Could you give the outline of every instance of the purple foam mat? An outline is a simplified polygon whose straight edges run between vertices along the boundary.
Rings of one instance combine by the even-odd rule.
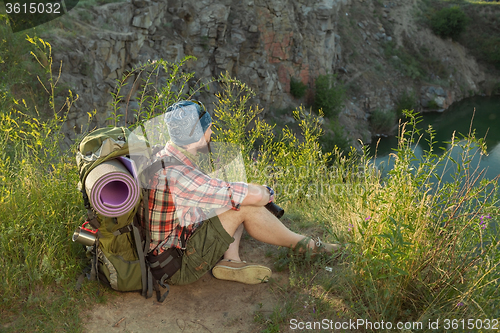
[[[85,182],[85,187],[91,204],[96,211],[101,214],[108,217],[117,217],[126,214],[134,208],[140,197],[140,191],[137,181],[123,164],[117,158],[103,163],[98,166],[89,173]]]

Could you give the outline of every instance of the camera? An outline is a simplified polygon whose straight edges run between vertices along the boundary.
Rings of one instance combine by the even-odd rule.
[[[265,208],[269,211],[279,219],[284,215],[284,209],[279,206],[273,202],[271,202],[267,204],[266,203]]]

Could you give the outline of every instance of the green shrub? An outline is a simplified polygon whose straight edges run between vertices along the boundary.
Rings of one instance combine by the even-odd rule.
[[[500,43],[500,36],[484,34],[481,38],[482,45],[481,45],[480,49],[483,54],[486,61],[494,65],[498,69],[500,69],[500,51],[499,47]]]
[[[286,126],[278,132],[271,126],[257,116],[262,109],[255,107],[249,107],[249,98],[255,94],[249,87],[236,80],[224,75],[219,78],[222,90],[215,105],[214,116],[214,123],[215,133],[214,142],[227,142],[237,144],[241,146],[246,169],[246,175],[249,182],[268,184],[274,188],[278,195],[280,205],[294,205],[299,201],[305,199],[309,191],[309,185],[317,180],[318,174],[327,163],[331,154],[321,152],[319,138],[324,133],[317,116],[301,107],[292,111],[300,133],[296,133]]]
[[[397,116],[396,111],[392,110],[387,110],[377,109],[370,115],[370,124],[373,134],[391,134],[391,130],[392,130],[396,122]]]
[[[435,321],[439,318],[463,318],[466,323],[469,318],[497,318],[500,313],[496,305],[500,300],[498,293],[498,273],[500,266],[500,239],[496,233],[499,214],[497,191],[497,180],[482,179],[480,171],[474,171],[471,161],[483,150],[482,142],[471,136],[460,140],[454,139],[438,156],[431,147],[419,160],[415,155],[415,144],[422,134],[415,128],[419,120],[415,113],[407,113],[408,122],[399,127],[399,145],[393,154],[394,166],[387,177],[382,178],[365,152],[362,156],[340,156],[335,152],[332,167],[320,173],[308,184],[310,188],[324,189],[322,195],[305,197],[304,201],[287,208],[287,212],[299,212],[303,220],[312,220],[326,227],[331,238],[351,243],[345,259],[339,258],[340,265],[323,264],[317,267],[307,267],[286,259],[278,259],[278,266],[286,265],[290,271],[290,285],[297,287],[287,289],[287,296],[298,290],[309,294],[307,302],[301,301],[297,311],[306,311],[293,316],[324,318],[335,314],[335,310],[323,305],[334,297],[342,298],[346,318],[354,317],[372,322],[422,322],[424,331],[430,321]],[[439,168],[444,166],[453,174],[451,182],[444,182]],[[275,331],[283,329],[286,322],[282,325],[274,319]],[[333,274],[325,271],[325,266],[334,268]],[[367,331],[395,332],[393,325],[392,329]],[[429,128],[430,142],[434,139],[433,131]]]
[[[328,74],[318,76],[315,83],[315,94],[314,105],[317,110],[322,110],[324,114],[328,117],[334,117],[338,115],[343,107],[343,100],[345,96],[345,87],[341,84],[336,81],[336,75]]]
[[[436,155],[431,148],[417,162],[414,147],[421,134],[414,129],[418,120],[414,114],[408,114],[409,124],[401,124],[399,145],[394,154],[394,167],[387,178],[382,179],[365,152],[360,156],[342,155],[338,148],[327,154],[319,148],[323,130],[316,115],[301,108],[293,112],[301,132],[296,134],[286,127],[275,136],[273,128],[257,117],[260,108],[247,106],[253,93],[246,85],[225,75],[220,78],[221,93],[217,95],[214,114],[215,140],[241,144],[249,182],[272,185],[281,194],[277,197],[288,213],[300,214],[300,219],[315,222],[315,227],[322,230],[327,238],[350,244],[347,257],[314,268],[307,271],[290,262],[290,284],[285,295],[297,288],[310,294],[306,299],[298,298],[271,317],[274,331],[285,330],[289,317],[300,311],[303,318],[330,318],[339,314],[338,308],[330,308],[333,299],[342,299],[343,318],[355,318],[373,322],[419,321],[426,324],[439,318],[457,318],[458,325],[470,318],[499,318],[498,274],[500,263],[500,240],[496,231],[499,215],[497,182],[482,178],[480,171],[471,169],[471,161],[483,151],[482,142],[471,137],[460,140],[453,139],[444,153]],[[29,116],[21,103],[15,109],[0,112],[0,265],[2,267],[0,321],[10,332],[80,330],[78,313],[90,303],[82,294],[73,290],[75,274],[80,272],[82,250],[69,240],[75,227],[80,224],[84,213],[79,193],[76,189],[77,174],[73,156],[57,155],[61,120],[60,116],[44,122]],[[187,96],[173,88],[190,77],[174,65],[179,80],[169,79],[167,90],[156,90],[146,82],[155,81],[144,68],[146,89],[153,95],[142,95],[137,113],[147,119],[166,103]],[[443,164],[454,173],[452,182],[444,183],[435,168]],[[412,93],[404,93],[400,102],[405,110],[416,99]],[[115,121],[119,121],[119,88],[113,106]],[[331,122],[332,132],[342,131],[336,122]],[[65,292],[67,301],[52,305]],[[49,79],[46,86],[52,91],[55,83]],[[462,148],[460,157],[451,154]],[[324,268],[333,266],[334,274]],[[258,152],[252,150],[258,140]],[[195,91],[187,88],[191,96]]]
[[[418,103],[414,92],[413,91],[407,92],[409,91],[404,91],[398,100],[396,104],[396,113],[398,118],[402,117],[403,114],[403,110],[407,110],[411,111],[416,109]]]
[[[454,6],[455,7],[445,8],[440,10],[433,15],[431,19],[431,27],[434,33],[439,36],[443,38],[451,38],[455,40],[459,37],[461,33],[465,31],[468,21],[468,19],[464,12],[458,7]]]
[[[304,97],[308,86],[301,81],[294,78],[291,78],[290,83],[290,92],[294,98],[300,98]]]
[[[320,143],[324,152],[330,152],[338,150],[346,154],[351,150],[351,143],[349,139],[340,125],[337,120],[332,120],[326,129],[324,135],[321,136],[319,140]]]

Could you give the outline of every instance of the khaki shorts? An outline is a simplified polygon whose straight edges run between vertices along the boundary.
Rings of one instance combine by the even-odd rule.
[[[192,283],[196,281],[209,270],[214,267],[234,240],[224,229],[218,217],[216,216],[204,221],[203,223],[189,238],[186,245],[186,250],[182,258],[181,268],[166,282],[173,285],[183,285]]]

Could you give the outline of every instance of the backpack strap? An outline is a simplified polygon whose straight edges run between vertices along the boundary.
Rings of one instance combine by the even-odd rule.
[[[142,295],[147,298],[151,297],[154,289],[159,303],[163,302],[169,294],[170,289],[165,280],[180,268],[182,257],[186,244],[185,229],[181,234],[181,242],[183,249],[181,250],[174,248],[167,250],[164,256],[160,259],[156,256],[149,254],[149,248],[151,240],[151,236],[149,230],[150,221],[149,220],[149,197],[150,191],[147,186],[143,186],[143,210],[142,214],[144,219],[145,238],[142,238],[136,225],[132,226],[135,240],[144,239],[144,243],[136,242],[137,251],[140,261],[143,285]],[[155,161],[143,170],[140,178],[145,181],[149,179],[153,176],[160,170],[173,165],[184,165],[179,160],[170,156],[168,156]],[[160,286],[168,290],[162,296]],[[127,232],[126,228],[122,228],[114,232]],[[136,224],[141,225],[136,220],[137,214],[134,218]],[[151,261],[152,257],[156,258]]]
[[[147,298],[151,297],[147,291],[148,285],[149,285],[148,280],[148,273],[146,267],[145,258],[146,260],[146,254],[144,253],[144,249],[140,240],[142,239],[138,228],[136,224],[137,222],[137,213],[134,217],[134,221],[132,224],[133,233],[135,241],[136,249],[140,264],[142,279],[141,277],[143,289],[141,295]]]
[[[84,203],[84,205],[87,211],[87,215],[88,219],[87,220],[92,227],[97,230],[98,230],[100,226],[100,222],[98,221],[96,212],[92,209],[88,196],[85,189],[83,187],[81,190],[82,196]]]
[[[144,243],[140,245],[140,242],[136,241],[137,250],[140,261],[143,285],[142,295],[147,298],[152,297],[153,289],[156,293],[157,301],[161,303],[165,300],[168,295],[170,290],[168,285],[164,284],[161,285],[168,290],[162,296],[158,281],[153,276],[148,259],[148,255],[151,238],[149,230],[149,209],[148,205],[149,201],[149,195],[150,191],[147,189],[143,189],[143,215],[145,223],[145,232]],[[134,235],[135,239],[140,239],[139,229],[134,225]],[[136,216],[134,217],[135,223],[139,223]]]
[[[114,236],[118,236],[124,233],[133,231],[133,226],[130,224],[117,230],[112,233]],[[135,237],[135,234],[134,235]]]
[[[168,156],[167,156],[153,162],[153,163],[148,166],[142,171],[143,179],[146,181],[152,177],[160,170],[173,165],[184,165],[179,160],[174,157]],[[148,184],[144,184],[142,185],[146,185]]]

